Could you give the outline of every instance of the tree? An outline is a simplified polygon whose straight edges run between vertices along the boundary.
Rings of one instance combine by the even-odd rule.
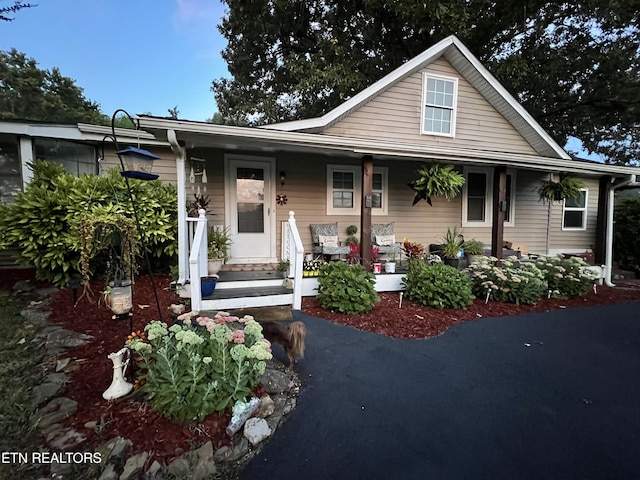
[[[101,113],[99,104],[85,98],[83,94],[83,89],[75,85],[74,80],[61,74],[58,68],[54,68],[50,71],[38,68],[36,61],[13,49],[8,52],[0,50],[0,118],[9,119],[32,120],[63,123],[75,123],[80,122],[110,125],[110,119]]]
[[[14,14],[21,10],[25,8],[32,8],[38,5],[35,5],[16,0],[12,6],[0,7],[0,20],[5,21],[13,21],[13,18],[7,15]]]
[[[562,146],[570,135],[580,139],[589,150],[601,153],[612,163],[627,163],[631,159],[640,159],[640,68],[637,41],[639,33],[640,0],[617,1],[589,0],[575,5],[562,1],[527,0],[523,1],[455,0],[446,3],[434,0],[394,2],[382,0],[314,0],[303,2],[284,0],[263,0],[251,2],[227,2],[227,12],[218,28],[229,42],[223,54],[232,77],[215,80],[212,87],[222,118],[243,118],[251,124],[263,124],[322,115],[449,34],[456,34],[550,134]]]

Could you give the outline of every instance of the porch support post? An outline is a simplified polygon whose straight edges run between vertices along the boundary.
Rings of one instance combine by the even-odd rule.
[[[601,176],[599,182],[598,207],[597,211],[596,234],[594,249],[594,260],[596,265],[601,265],[605,263],[605,256],[607,228],[607,217],[609,198],[609,193],[612,183],[612,176]]]
[[[502,251],[504,243],[504,223],[505,213],[507,206],[506,198],[507,172],[506,166],[498,166],[494,168],[493,188],[494,186],[493,197],[493,209],[492,232],[492,240],[491,255],[497,258],[502,258]]]
[[[360,243],[362,263],[367,269],[371,264],[371,214],[373,178],[373,159],[371,155],[366,155],[362,157],[362,187],[361,210],[361,221],[360,230],[361,234]]]
[[[174,130],[167,130],[167,137],[173,151],[176,156],[176,172],[177,194],[178,232],[178,260],[179,274],[177,284],[184,284],[186,280],[190,278],[189,251],[187,226],[186,193],[186,149],[179,144]]]

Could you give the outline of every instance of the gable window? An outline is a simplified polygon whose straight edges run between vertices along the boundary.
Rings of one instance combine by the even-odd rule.
[[[578,197],[565,199],[563,209],[563,230],[586,230],[587,209],[588,191],[587,189],[582,189]]]
[[[491,226],[492,222],[493,190],[493,170],[484,168],[466,168],[464,173],[465,175],[465,183],[463,187],[462,214],[462,223],[463,227],[485,226]],[[515,172],[508,170],[506,182],[506,195],[505,226],[514,226],[515,196]]]
[[[362,190],[361,185],[362,168],[354,166],[327,165],[327,215],[359,215],[360,211]],[[372,215],[386,215],[388,202],[388,171],[386,167],[374,167],[372,182]]]
[[[422,134],[431,134],[449,136],[453,136],[455,131],[455,114],[457,91],[457,79],[441,77],[425,74],[423,78]]]

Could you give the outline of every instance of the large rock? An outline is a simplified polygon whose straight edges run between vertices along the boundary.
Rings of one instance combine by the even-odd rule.
[[[149,456],[149,452],[143,452],[127,459],[122,473],[119,478],[119,480],[132,480],[138,478],[138,474],[142,472],[145,464]]]
[[[279,394],[290,390],[294,385],[292,381],[288,375],[275,369],[266,369],[260,380],[260,382],[269,394]]]
[[[269,426],[265,420],[260,418],[253,417],[245,423],[243,435],[254,446],[261,442],[270,436],[272,432]]]
[[[52,400],[46,405],[37,411],[36,412],[33,417],[33,424],[42,430],[57,422],[61,421],[74,414],[77,410],[77,402],[65,397],[60,397]]]
[[[191,475],[191,480],[203,480],[209,478],[216,473],[217,469],[214,460],[214,455],[212,442],[209,441],[194,451],[192,453],[192,457],[193,467]]]
[[[254,416],[260,418],[266,418],[274,413],[275,409],[275,405],[273,400],[268,394],[260,398],[260,405]]]

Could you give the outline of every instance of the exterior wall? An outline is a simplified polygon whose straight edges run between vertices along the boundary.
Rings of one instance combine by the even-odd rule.
[[[553,253],[559,252],[572,253],[582,252],[595,247],[596,237],[597,210],[598,204],[599,184],[597,179],[586,179],[582,179],[587,185],[588,190],[587,209],[587,226],[586,230],[576,230],[562,231],[563,213],[563,208],[562,203],[558,202],[552,206],[551,212],[550,231],[550,245],[549,250]]]
[[[488,249],[491,242],[491,227],[462,227],[462,194],[448,202],[441,198],[434,198],[432,207],[423,201],[412,207],[413,191],[406,185],[415,178],[415,172],[421,163],[409,161],[382,161],[374,159],[374,166],[388,167],[388,215],[373,215],[372,223],[394,223],[395,241],[401,242],[404,237],[426,245],[440,243],[448,228],[458,226],[467,240],[472,238],[482,241]],[[277,254],[279,258],[282,232],[282,222],[288,221],[289,211],[294,211],[301,238],[306,252],[311,252],[312,246],[310,223],[338,223],[339,238],[342,242],[347,237],[346,228],[352,224],[357,226],[360,234],[360,215],[328,215],[326,206],[327,164],[361,165],[357,159],[320,156],[301,153],[277,153],[275,170],[287,173],[284,188],[277,184],[275,190],[286,195],[289,202],[285,205],[276,207],[276,226]],[[504,240],[522,246],[523,250],[532,253],[545,254],[556,249],[583,251],[595,242],[598,183],[597,179],[586,180],[589,186],[588,230],[582,232],[562,231],[562,206],[545,204],[538,200],[537,192],[538,182],[547,176],[544,172],[517,170],[515,174],[516,188],[514,226],[505,226]],[[209,195],[208,219],[211,225],[229,225],[225,215],[224,180],[224,151],[215,149],[199,149],[189,153],[194,156],[206,159],[208,182],[204,192],[204,185],[200,184],[202,192]],[[197,185],[187,183],[187,202],[192,201]],[[235,150],[233,154],[243,154]],[[256,152],[246,153],[255,156]],[[274,157],[271,152],[266,156]]]
[[[327,129],[324,133],[329,135],[346,136],[447,147],[527,154],[536,154],[535,150],[521,136],[444,58],[440,58],[421,71],[415,73],[382,93],[368,103]],[[458,78],[457,116],[455,138],[421,134],[422,79],[424,72]]]
[[[154,161],[152,173],[159,175],[159,179],[165,182],[175,184],[177,176],[176,169],[176,159],[175,155],[170,148],[149,147],[144,145],[141,147],[160,157],[159,160]],[[100,174],[112,168],[121,169],[118,157],[115,153],[115,146],[105,146],[105,158],[100,164]]]

